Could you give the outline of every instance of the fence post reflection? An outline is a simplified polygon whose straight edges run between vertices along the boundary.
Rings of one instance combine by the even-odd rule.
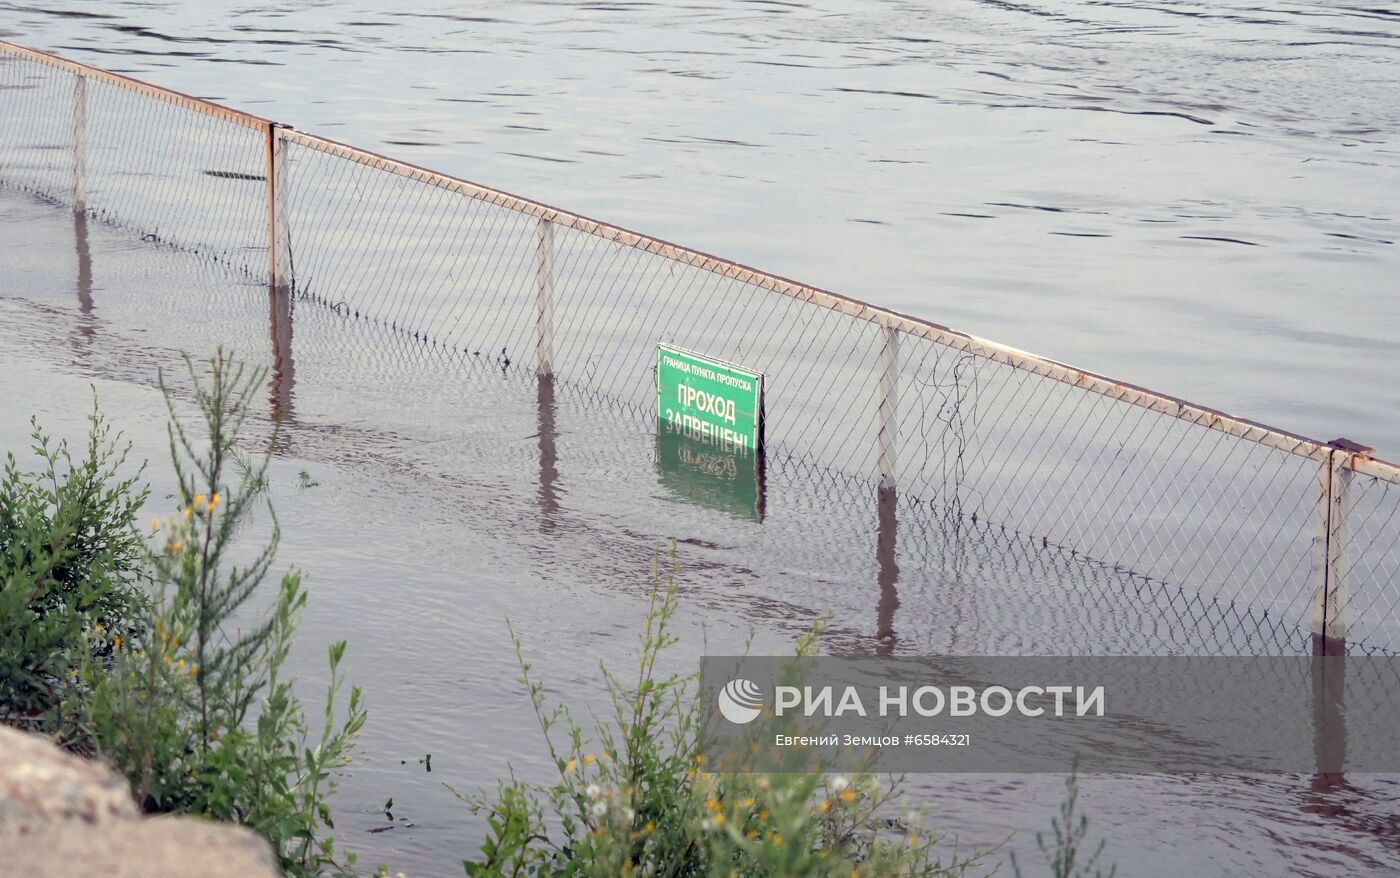
[[[897,587],[900,573],[897,558],[897,493],[896,488],[883,486],[877,487],[877,522],[876,541],[877,581],[881,592],[877,606],[876,634],[878,655],[888,655],[892,653],[898,639],[894,627],[894,617],[899,604]]]
[[[272,365],[269,380],[270,403],[275,422],[283,428],[294,421],[294,399],[295,366],[292,347],[293,329],[293,296],[288,288],[273,281],[269,286],[270,331],[272,350]],[[288,438],[284,429],[279,434],[279,449],[285,449]]]
[[[554,379],[551,374],[539,373],[537,377],[537,436],[539,452],[539,484],[538,499],[541,515],[541,530],[547,532],[554,530],[556,515],[559,509],[557,481],[558,477],[556,443],[556,412]]]
[[[92,294],[92,263],[88,235],[88,217],[83,209],[75,209],[73,214],[74,220],[74,233],[77,267],[76,289],[81,319],[79,325],[79,333],[85,339],[91,339],[94,334],[94,322],[93,318],[94,304]]]
[[[1328,795],[1346,787],[1345,774],[1340,769],[1346,758],[1346,733],[1344,700],[1346,655],[1343,647],[1329,652],[1319,652],[1311,659],[1312,707],[1314,726],[1314,748],[1317,770],[1311,781],[1306,810],[1326,816],[1334,816],[1341,806]]]

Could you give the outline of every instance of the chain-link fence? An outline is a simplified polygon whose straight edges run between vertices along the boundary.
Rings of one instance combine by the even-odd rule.
[[[637,233],[89,67],[0,42],[0,182],[61,202],[163,245],[185,249],[269,282],[288,310],[281,346],[290,344],[290,308],[319,307],[424,348],[524,375],[545,375],[562,390],[587,396],[637,423],[656,419],[655,348],[662,341],[765,373],[767,461],[853,489],[893,497],[925,530],[995,532],[1022,545],[1119,573],[1155,593],[1180,595],[1192,607],[1220,607],[1221,618],[1246,616],[1371,648],[1400,649],[1395,603],[1400,597],[1400,470],[1350,442],[1319,442],[1224,414]]]

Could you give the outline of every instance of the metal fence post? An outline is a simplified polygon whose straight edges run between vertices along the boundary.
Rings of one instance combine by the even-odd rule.
[[[897,483],[898,350],[899,332],[893,325],[881,324],[880,390],[877,419],[879,482],[881,490],[893,490]]]
[[[536,227],[536,275],[537,297],[536,320],[536,341],[537,375],[550,376],[554,375],[553,362],[554,351],[553,346],[553,250],[554,228],[552,221],[540,218]]]
[[[1346,546],[1350,539],[1347,515],[1347,497],[1354,473],[1353,464],[1355,458],[1369,456],[1373,448],[1342,438],[1332,441],[1319,476],[1320,495],[1318,509],[1319,535],[1315,541],[1315,567],[1318,571],[1313,604],[1314,653],[1324,655],[1344,652],[1348,628],[1347,607],[1349,601]]]
[[[268,154],[267,169],[269,276],[271,285],[277,289],[290,289],[292,282],[289,235],[287,217],[287,172],[286,143],[281,132],[282,126],[276,123],[269,123],[267,134]]]
[[[1337,479],[1336,464],[1339,456],[1335,449],[1328,449],[1319,469],[1317,486],[1316,529],[1313,566],[1315,577],[1312,605],[1312,625],[1314,653],[1325,654],[1328,650],[1328,640],[1333,634],[1328,625],[1337,619],[1333,588],[1337,583],[1336,572],[1333,568],[1337,555],[1333,542],[1334,530],[1334,517],[1339,519],[1336,486]]]
[[[86,78],[82,73],[75,74],[73,124],[74,200],[74,208],[79,211],[85,211],[86,196]]]

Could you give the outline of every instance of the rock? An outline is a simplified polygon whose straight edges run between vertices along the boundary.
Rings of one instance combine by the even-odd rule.
[[[281,878],[267,841],[245,828],[184,817],[158,817],[92,827],[81,822],[51,823],[25,837],[7,839],[0,835],[0,861],[4,861],[9,874],[50,878],[194,878]]]
[[[54,821],[79,821],[91,825],[116,820],[134,820],[140,816],[125,780],[102,764],[81,759],[64,752],[46,739],[0,726],[0,835],[22,834],[35,827]]]
[[[281,874],[267,841],[243,827],[214,823],[197,818],[166,816],[147,818],[140,813],[123,778],[100,763],[69,755],[47,740],[0,726],[0,858],[7,874],[52,878],[75,878],[98,875],[108,878],[186,878],[193,875],[211,878],[278,878]]]

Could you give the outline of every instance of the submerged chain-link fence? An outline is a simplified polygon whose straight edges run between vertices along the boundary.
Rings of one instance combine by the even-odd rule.
[[[1370,648],[1400,650],[1400,470],[1350,442],[1318,443],[555,208],[430,171],[150,85],[0,42],[0,182],[74,207],[161,244],[194,252],[269,283],[276,303],[316,305],[419,346],[522,374],[537,374],[641,422],[656,418],[655,347],[662,341],[765,373],[767,457],[771,463],[887,496],[931,529],[964,526],[1129,576],[1150,592],[1189,594],[1192,605],[1250,617]]]

